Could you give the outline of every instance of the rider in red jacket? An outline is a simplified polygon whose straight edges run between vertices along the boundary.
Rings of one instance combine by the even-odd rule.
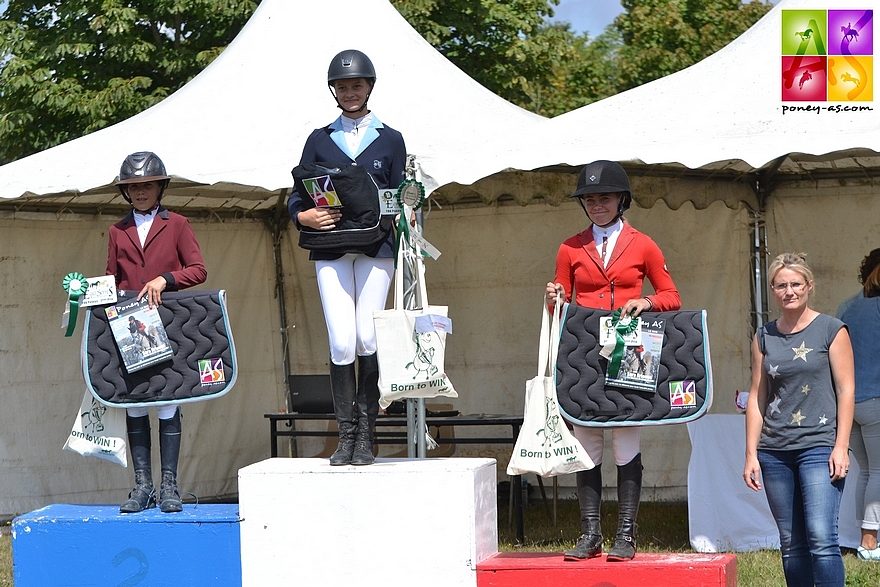
[[[558,294],[570,302],[574,291],[576,305],[607,310],[622,309],[622,313],[637,316],[644,311],[671,311],[681,309],[680,297],[667,268],[662,252],[653,240],[631,227],[622,217],[632,200],[628,175],[618,163],[600,160],[589,164],[582,170],[573,197],[579,201],[592,224],[588,229],[563,241],[557,255],[555,281],[547,284],[547,300],[553,304]],[[636,524],[642,479],[639,427],[612,427],[612,442],[618,477],[619,520],[615,542],[607,557],[610,561],[632,559],[636,551]],[[604,450],[604,428],[574,426],[574,434],[596,465],[593,469],[578,472],[576,477],[582,533],[575,548],[565,553],[565,559],[583,559],[601,555],[603,541],[600,524],[600,510],[602,490],[601,464]],[[649,279],[656,293],[649,296],[641,295],[645,276]]]

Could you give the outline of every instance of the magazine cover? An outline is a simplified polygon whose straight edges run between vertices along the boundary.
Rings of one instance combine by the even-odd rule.
[[[105,309],[111,329],[127,372],[131,373],[172,357],[173,351],[156,307],[150,309],[145,295],[140,301],[134,299]]]
[[[637,344],[631,345],[628,340],[622,359],[620,369],[616,378],[612,378],[606,373],[605,385],[643,391],[656,392],[664,334],[665,320],[661,319],[641,320],[641,339]]]

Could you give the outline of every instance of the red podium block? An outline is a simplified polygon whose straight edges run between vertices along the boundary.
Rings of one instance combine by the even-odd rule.
[[[736,557],[732,554],[638,553],[631,562],[608,562],[605,555],[596,558],[580,561],[564,561],[561,553],[499,553],[477,565],[477,587],[557,587],[561,585],[575,585],[585,587],[736,587]]]

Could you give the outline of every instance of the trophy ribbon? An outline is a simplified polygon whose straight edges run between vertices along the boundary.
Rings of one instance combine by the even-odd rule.
[[[631,333],[636,330],[639,324],[639,318],[635,318],[630,316],[621,317],[622,308],[618,308],[612,315],[612,322],[615,332],[616,340],[609,364],[608,373],[609,377],[614,378],[618,376],[625,347],[624,336]]]
[[[68,294],[68,307],[70,315],[64,337],[71,337],[76,325],[79,305],[79,299],[86,291],[88,284],[85,277],[81,273],[75,272],[71,272],[64,277],[62,285],[64,289]]]

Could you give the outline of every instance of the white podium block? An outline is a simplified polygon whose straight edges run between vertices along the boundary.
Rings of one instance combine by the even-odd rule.
[[[327,459],[274,458],[248,466],[239,471],[239,501],[243,587],[264,587],[268,585],[381,585],[385,587],[476,586],[476,565],[497,552],[497,498],[495,460],[483,458],[421,459],[378,459],[372,466],[330,466]]]

